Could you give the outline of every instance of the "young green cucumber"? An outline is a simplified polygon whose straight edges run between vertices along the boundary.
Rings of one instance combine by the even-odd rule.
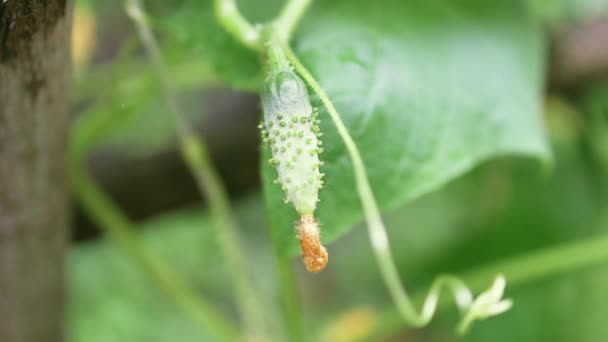
[[[285,194],[285,202],[291,202],[301,217],[298,227],[298,236],[300,240],[306,267],[311,272],[322,271],[328,259],[327,250],[320,244],[318,223],[314,220],[313,215],[318,199],[318,192],[323,184],[323,175],[319,170],[320,164],[319,155],[322,151],[320,138],[321,134],[318,125],[318,113],[311,105],[306,87],[302,79],[289,68],[279,68],[272,71],[266,80],[262,92],[262,103],[264,114],[264,121],[261,126],[262,130],[263,141],[268,144],[272,152],[272,157],[268,162],[277,169],[278,177],[274,182],[280,184]]]

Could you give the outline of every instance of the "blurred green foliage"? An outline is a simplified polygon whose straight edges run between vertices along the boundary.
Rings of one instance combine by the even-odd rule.
[[[600,13],[601,1],[562,1],[494,2],[471,0],[462,3],[435,1],[388,2],[379,9],[375,3],[319,1],[304,20],[293,45],[338,106],[364,154],[374,189],[386,211],[386,220],[396,260],[406,283],[421,292],[438,272],[462,272],[480,265],[539,248],[608,232],[606,223],[608,152],[608,84],[590,84],[573,99],[553,97],[546,101],[545,119],[556,161],[550,173],[543,173],[537,162],[511,157],[489,158],[506,154],[524,154],[546,159],[549,154],[539,116],[542,98],[545,42],[537,18],[556,24]],[[308,340],[335,340],[335,336],[363,335],[391,320],[391,303],[377,270],[360,217],[350,169],[341,144],[328,120],[323,121],[327,183],[320,209],[324,240],[332,240],[352,229],[349,234],[331,244],[328,270],[318,276],[297,272]],[[69,256],[69,340],[73,342],[137,341],[148,342],[213,340],[174,307],[147,275],[112,243],[103,239],[76,245]],[[89,65],[76,75],[75,100],[80,116],[73,133],[82,148],[112,148],[140,158],[172,145],[174,123],[165,111],[157,80],[132,33],[124,31],[117,58]],[[607,339],[608,268],[597,267],[506,290],[516,303],[512,311],[475,326],[466,341],[602,341]],[[182,0],[173,2],[148,1],[153,27],[160,37],[171,76],[183,101],[195,101],[199,91],[220,84],[256,91],[262,76],[259,57],[239,46],[215,22],[209,1]],[[189,208],[161,214],[141,224],[142,242],[185,275],[204,296],[233,317],[227,273],[210,232],[210,223],[204,208]],[[243,223],[248,255],[266,297],[264,314],[273,318],[277,336],[283,336],[277,298],[277,278],[261,192],[235,202],[239,222]],[[293,251],[297,241],[291,228],[295,218],[275,187],[266,187],[272,238],[282,252]],[[452,341],[455,318],[454,311],[445,311],[427,329],[406,331],[387,323],[387,334],[396,340]],[[279,8],[281,1],[240,1],[246,16],[254,21],[269,20]],[[122,2],[79,2],[94,9],[99,25],[110,25]],[[266,184],[275,175],[264,167]],[[189,113],[197,121],[203,109]],[[293,262],[302,271],[299,260]]]
[[[522,160],[503,159],[481,167],[438,192],[424,196],[410,205],[387,215],[387,226],[407,228],[391,230],[390,236],[401,271],[419,291],[439,272],[458,272],[493,260],[595,234],[606,229],[600,225],[602,203],[577,143],[557,147],[555,173],[548,179],[541,179],[537,168]],[[72,341],[103,341],[114,340],[137,341],[197,341],[204,338],[189,321],[172,306],[141,271],[109,241],[86,243],[74,250],[70,260]],[[513,310],[499,317],[475,326],[467,340],[476,341],[596,341],[598,336],[607,336],[603,322],[606,312],[603,305],[608,295],[603,288],[608,275],[604,267],[508,290],[508,295],[517,301]],[[331,246],[332,262],[320,277],[300,273],[306,310],[305,315],[312,340],[315,335],[324,333],[339,315],[350,309],[369,308],[377,320],[382,310],[391,305],[377,272],[364,229],[358,230]],[[227,280],[204,213],[198,209],[187,209],[163,215],[146,223],[142,242],[188,276],[201,292],[218,304],[228,301]],[[265,228],[262,201],[257,194],[236,204],[240,222],[247,223],[248,256],[255,258],[256,272],[268,291],[273,289],[271,246],[264,240]],[[422,340],[450,340],[455,317],[439,314],[440,320],[421,332],[410,333]]]

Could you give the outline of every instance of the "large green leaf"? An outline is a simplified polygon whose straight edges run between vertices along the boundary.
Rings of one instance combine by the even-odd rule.
[[[294,43],[295,49],[333,101],[362,152],[374,192],[383,210],[395,208],[423,194],[436,189],[485,160],[499,154],[513,154],[549,158],[540,115],[544,50],[541,32],[520,3],[471,0],[457,2],[419,1],[374,3],[346,1],[318,4],[304,20]],[[324,241],[332,241],[363,219],[352,175],[352,166],[343,145],[322,107],[322,128],[326,150],[322,157],[326,164],[322,169],[327,175],[317,214],[321,222]],[[281,191],[272,181],[276,171],[263,166],[267,205],[274,238],[285,252],[297,251],[297,241],[293,232],[293,222],[297,220],[295,211],[283,203]]]

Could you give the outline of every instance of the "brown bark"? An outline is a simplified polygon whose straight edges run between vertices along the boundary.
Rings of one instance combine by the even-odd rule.
[[[69,59],[70,0],[0,0],[0,342],[53,342],[63,340],[63,259],[67,238],[67,196],[68,192],[67,171],[67,97],[70,64]]]
[[[608,74],[608,17],[600,17],[565,28],[553,34],[551,48],[549,83],[552,89],[574,88],[599,79],[605,79]]]

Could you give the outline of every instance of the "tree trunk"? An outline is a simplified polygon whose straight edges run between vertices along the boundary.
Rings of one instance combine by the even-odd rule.
[[[0,0],[0,342],[53,342],[63,340],[64,282],[63,263],[67,237],[68,216],[67,147],[68,109],[67,105],[70,74],[69,41],[71,14],[71,0]]]

